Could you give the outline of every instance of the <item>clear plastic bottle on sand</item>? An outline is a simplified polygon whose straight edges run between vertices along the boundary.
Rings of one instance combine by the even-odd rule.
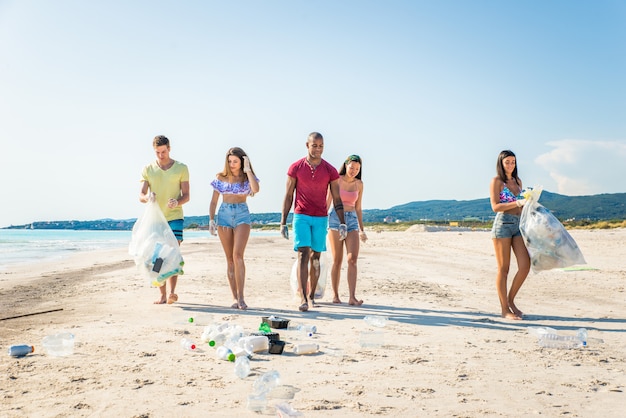
[[[269,348],[269,341],[268,337],[262,335],[256,336],[253,335],[251,336],[242,337],[240,340],[242,347],[247,351],[251,353],[255,353],[267,351]]]
[[[254,394],[259,395],[263,395],[269,392],[276,387],[280,385],[280,376],[279,372],[275,370],[271,370],[258,377],[253,384],[253,388]]]
[[[298,355],[310,354],[317,353],[319,350],[319,345],[315,343],[302,343],[297,345],[293,348],[293,352]]]
[[[376,327],[381,327],[381,328],[386,326],[388,320],[388,316],[376,315],[368,315],[363,318],[365,322],[369,325]]]
[[[250,374],[250,362],[248,357],[244,356],[240,356],[236,358],[235,363],[234,369],[235,375],[241,379],[243,379]]]
[[[317,327],[314,325],[301,324],[297,326],[298,331],[299,331],[309,337],[312,337],[314,333],[315,335],[317,332]]]
[[[231,350],[227,347],[223,346],[219,346],[216,351],[216,357],[220,359],[229,361],[234,362],[236,357]]]
[[[547,333],[540,336],[539,341],[539,345],[543,347],[552,348],[570,349],[586,347],[588,342],[588,332],[586,328],[579,328],[577,332],[576,336],[566,335],[568,336],[560,335],[556,333]]]
[[[191,340],[187,338],[182,338],[180,343],[182,348],[189,351],[194,351],[196,348],[196,344]]]
[[[31,345],[13,345],[9,347],[8,352],[9,355],[15,357],[22,357],[34,352],[35,348]]]

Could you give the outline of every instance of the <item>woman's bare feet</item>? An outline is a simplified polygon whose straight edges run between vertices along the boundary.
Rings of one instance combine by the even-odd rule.
[[[514,313],[512,312],[504,312],[501,314],[502,318],[513,320],[521,320],[522,318]]]
[[[178,301],[178,298],[177,294],[173,293],[172,292],[167,300],[168,305],[169,304],[172,304]]]
[[[161,297],[153,302],[153,304],[165,304],[167,300],[165,295],[162,295]]]
[[[305,312],[309,310],[309,305],[307,301],[302,301],[302,302],[298,309],[302,312]]]
[[[359,306],[363,304],[363,300],[358,300],[355,298],[350,298],[349,303],[349,305],[358,306]]]
[[[340,304],[342,303],[339,297],[340,296],[334,296],[333,300],[332,302],[336,304]]]
[[[509,307],[510,311],[520,318],[522,318],[524,314],[523,313],[523,312],[518,309],[513,302],[509,302]]]
[[[244,300],[242,300],[238,302],[238,308],[241,310],[246,310],[248,307]]]
[[[239,309],[239,304],[236,300],[231,306],[232,309]]]

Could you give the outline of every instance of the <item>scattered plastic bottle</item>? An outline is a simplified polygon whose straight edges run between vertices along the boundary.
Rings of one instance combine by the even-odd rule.
[[[303,343],[297,345],[293,348],[293,352],[298,355],[310,354],[317,353],[319,350],[319,345],[315,343]]]
[[[216,351],[216,357],[220,359],[229,361],[234,362],[236,357],[231,350],[227,347],[223,346],[219,346]]]
[[[183,348],[190,351],[194,351],[196,348],[196,344],[191,340],[186,338],[182,338],[180,343],[182,348]]]
[[[379,315],[368,315],[363,318],[365,322],[369,325],[377,327],[385,327],[387,323],[388,319],[388,317]]]
[[[240,356],[235,359],[235,365],[234,369],[235,375],[241,379],[246,378],[250,373],[250,362],[248,357],[244,356]]]
[[[35,348],[31,345],[13,345],[9,347],[8,352],[9,355],[15,357],[22,357],[34,352]]]
[[[264,395],[269,392],[276,387],[280,385],[280,376],[279,372],[275,370],[271,370],[258,377],[255,381],[253,385],[253,390],[255,395]]]
[[[317,328],[315,325],[311,325],[301,324],[302,325],[298,325],[297,329],[302,333],[308,336],[308,337],[312,337],[314,335],[313,334],[317,333]]]
[[[583,343],[578,336],[563,336],[555,334],[545,334],[539,338],[539,345],[543,347],[549,348],[570,349],[579,348],[583,347]]]
[[[244,349],[251,354],[254,353],[267,351],[269,348],[269,340],[266,336],[260,335],[258,336],[247,336],[240,339],[241,344]]]
[[[588,332],[586,328],[579,328],[577,332],[577,338],[581,341],[583,346],[585,347],[587,346],[588,336]]]
[[[219,332],[212,335],[209,337],[208,342],[209,346],[213,347],[222,345],[226,340],[226,334],[221,332]]]

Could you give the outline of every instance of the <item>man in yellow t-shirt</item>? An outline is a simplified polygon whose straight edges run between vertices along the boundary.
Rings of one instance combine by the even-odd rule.
[[[189,173],[186,165],[170,158],[170,143],[167,137],[161,135],[154,137],[153,144],[157,159],[142,170],[142,183],[139,200],[145,204],[151,199],[155,199],[169,224],[180,245],[183,240],[183,224],[184,218],[182,205],[189,201]],[[178,300],[175,290],[177,282],[177,275],[167,278],[167,283],[170,288],[170,294],[167,298],[167,285],[159,286],[160,296],[154,303],[156,304],[173,303]]]

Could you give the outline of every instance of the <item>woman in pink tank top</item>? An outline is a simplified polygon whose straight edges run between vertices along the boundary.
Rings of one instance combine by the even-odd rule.
[[[355,296],[357,276],[357,262],[360,246],[360,241],[365,242],[367,238],[363,226],[361,202],[363,193],[363,183],[361,179],[362,159],[357,155],[350,155],[344,162],[339,172],[339,190],[344,209],[344,216],[348,231],[346,239],[342,241],[339,235],[339,219],[333,207],[329,214],[329,242],[333,257],[333,263],[331,271],[331,281],[334,295],[332,303],[341,303],[339,296],[339,284],[344,244],[348,262],[347,277],[349,293],[349,305],[360,305],[364,302]],[[327,202],[327,207],[331,206],[332,199],[328,195]]]

